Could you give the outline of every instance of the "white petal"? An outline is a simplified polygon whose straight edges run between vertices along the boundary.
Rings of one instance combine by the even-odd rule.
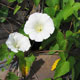
[[[20,43],[20,47],[19,50],[24,51],[22,52],[28,51],[31,46],[31,45],[28,38],[24,36],[20,41],[19,45]]]
[[[6,41],[6,45],[7,45],[9,49],[12,49],[10,50],[16,53],[19,51],[14,47],[9,39]]]
[[[18,52],[18,50],[25,52],[25,51],[30,50],[28,49],[32,46],[31,45],[28,38],[25,36],[17,32],[12,33],[10,34],[8,40],[7,38],[6,44],[10,50],[16,53]]]
[[[31,40],[35,40],[36,42],[40,42],[44,40],[45,39],[49,38],[51,36],[49,35],[53,33],[55,28],[54,29],[54,24],[52,19],[50,18],[51,17],[46,14],[40,13],[34,13],[31,15],[30,16],[27,22],[26,23],[24,29],[24,31],[27,35],[28,33]],[[35,28],[35,24],[39,24],[38,23],[42,25],[43,29],[42,27],[43,30],[41,32],[37,32]]]
[[[30,35],[30,39],[32,40],[35,40],[37,42],[41,42],[45,39],[46,39],[51,35],[49,33],[42,31],[44,32],[38,33],[33,32],[35,33],[32,32]]]

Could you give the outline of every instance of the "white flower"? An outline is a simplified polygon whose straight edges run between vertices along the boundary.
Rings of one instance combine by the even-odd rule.
[[[31,45],[28,38],[25,36],[17,32],[13,32],[15,33],[11,33],[9,36],[8,40],[6,41],[6,45],[7,45],[9,49],[12,49],[10,50],[16,53],[19,51],[24,51],[22,52],[28,51],[31,46]]]
[[[31,40],[35,40],[36,42],[40,42],[44,40],[45,39],[49,38],[51,36],[49,35],[53,33],[55,28],[54,29],[54,24],[52,19],[50,18],[51,17],[44,13],[34,13],[31,15],[30,16],[24,27],[24,32],[29,35],[29,36]]]

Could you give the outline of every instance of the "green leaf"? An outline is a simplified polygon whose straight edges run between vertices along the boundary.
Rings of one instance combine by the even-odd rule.
[[[56,29],[59,29],[61,22],[63,18],[63,11],[62,10],[55,16],[57,17],[53,18],[53,21]]]
[[[40,0],[33,0],[36,6],[38,6],[40,2]]]
[[[70,16],[76,11],[80,10],[80,3],[76,2],[73,6],[69,5],[67,5],[65,6],[63,16],[64,20],[65,20]],[[66,12],[67,12],[67,13],[66,14]]]
[[[59,13],[56,16],[55,18],[53,18],[54,24],[55,24],[56,29],[59,29],[59,26],[60,26],[61,22],[63,19],[66,20],[68,17],[75,13],[74,12],[78,11],[80,9],[80,3],[77,3],[77,2],[75,3],[74,2],[66,5],[65,5],[64,9],[59,11]],[[73,4],[73,6],[71,5],[70,4]],[[74,4],[73,3],[74,3]]]
[[[66,61],[67,55],[67,53],[61,52],[59,52],[59,58],[60,56],[61,60]]]
[[[49,16],[53,17],[55,14],[55,9],[52,7],[46,7],[45,9],[44,7],[44,12],[48,14]]]
[[[3,61],[1,60],[7,59],[6,65],[7,63],[9,65],[11,62],[15,54],[14,52],[8,51],[8,49],[6,45],[7,44],[2,44],[0,47],[0,60]]]
[[[24,1],[22,0],[17,0],[18,3],[22,3]]]
[[[73,14],[74,10],[72,6],[68,5],[66,5],[63,11],[63,17],[65,21],[69,16],[71,16]]]
[[[15,53],[14,52],[10,52],[9,54],[9,58],[7,58],[7,60],[6,64],[9,65],[12,61],[12,60],[14,57]]]
[[[19,29],[19,33],[20,33],[29,38],[29,35],[25,34],[24,31],[24,24],[22,24],[22,25]]]
[[[20,59],[18,60],[22,60],[20,61],[24,60],[24,52],[20,51],[15,55]]]
[[[72,56],[70,56],[68,60],[70,64],[70,68],[73,68],[75,64],[75,62],[76,62],[74,57]]]
[[[64,36],[62,32],[60,31],[58,31],[56,39],[57,39],[57,43],[59,44],[60,50],[64,50],[65,52],[67,45],[67,40],[64,39]]]
[[[67,3],[68,5],[69,0],[62,0],[61,3],[61,4],[63,10],[66,5]]]
[[[20,51],[21,52],[19,52],[16,54],[19,60],[19,67],[22,73],[22,75],[29,75],[25,73],[29,73],[31,67],[33,62],[34,62],[35,58],[35,56],[31,53],[29,53],[31,54],[26,57],[24,57],[24,53]]]
[[[75,66],[75,74],[76,72],[75,76],[75,80],[79,80],[78,79],[80,72],[80,62],[79,60]]]
[[[58,31],[56,38],[58,44],[61,45],[63,43],[60,43],[64,40],[64,36],[62,32],[60,31]]]
[[[75,80],[75,70],[76,69],[72,68],[72,80]]]
[[[16,9],[15,7],[13,14],[15,15],[21,7],[22,6],[16,5]]]
[[[14,74],[15,73],[9,72],[6,78],[6,80],[19,80],[19,77]]]
[[[25,54],[21,51],[20,51],[15,55],[18,57],[19,61],[19,67],[21,72],[23,73],[23,68],[27,67],[26,66],[26,64],[25,66],[26,62],[24,58],[25,58],[24,55]],[[22,75],[23,75],[23,74],[22,73]]]
[[[34,62],[35,58],[35,56],[31,54],[32,55],[30,55],[27,57],[26,58],[25,56],[26,66],[30,68],[31,67],[33,62]]]
[[[69,4],[72,6],[75,2],[74,0],[69,0]]]
[[[80,3],[78,2],[76,2],[73,6],[74,11],[76,11],[80,10]]]
[[[48,54],[54,54],[55,53],[55,50],[59,50],[59,45],[57,44],[53,45],[55,46],[51,46],[49,50],[52,50],[48,52],[50,53]],[[53,49],[54,51],[52,51]]]
[[[42,42],[40,48],[39,46],[39,50],[41,50],[45,48],[51,43],[55,40],[56,34],[55,32],[54,34],[53,34],[47,39]]]
[[[0,17],[0,22],[2,23],[7,19],[5,17]]]
[[[62,78],[57,78],[59,79],[55,79],[58,80],[62,80]]]
[[[55,79],[62,76],[63,75],[64,75],[70,71],[70,65],[68,61],[64,61],[66,62],[63,62],[57,65],[55,73],[54,78]]]
[[[68,37],[72,36],[73,32],[72,34],[72,31],[68,30],[66,32],[66,38],[70,38]]]
[[[65,52],[67,45],[67,40],[64,39],[64,36],[62,32],[60,31],[58,31],[56,39],[58,44],[59,44],[60,50],[64,50]]]
[[[5,72],[5,68],[1,68],[2,73],[4,70]]]
[[[74,11],[73,15],[79,20],[78,13],[77,11]]]
[[[17,0],[8,0],[8,2],[15,2]]]
[[[8,8],[6,6],[2,6],[0,9],[0,22],[4,22],[6,19],[8,15]]]
[[[62,42],[61,40],[60,46],[60,50],[61,50],[65,51],[67,47],[67,40],[63,40]]]
[[[59,57],[60,55],[61,59],[65,61],[67,56],[66,53],[63,53],[66,51],[67,45],[67,41],[68,40],[64,39],[64,36],[62,32],[60,31],[58,31],[56,38],[57,42],[59,46],[59,50],[63,50],[63,52],[60,52]]]
[[[77,32],[78,28],[80,25],[80,21],[75,21],[73,22],[74,32]]]
[[[59,4],[59,0],[46,0],[46,4],[49,6],[54,6]]]
[[[6,44],[2,44],[0,47],[0,60],[3,60],[7,58],[9,54],[8,48],[7,48]]]
[[[52,80],[49,78],[45,79],[43,80]]]

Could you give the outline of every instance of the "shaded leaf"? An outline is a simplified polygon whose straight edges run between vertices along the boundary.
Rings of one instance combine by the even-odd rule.
[[[75,66],[75,74],[76,72],[75,76],[75,80],[77,80],[79,76],[80,72],[80,62],[79,60]]]
[[[61,60],[66,61],[67,56],[68,54],[63,52],[59,52],[59,58],[60,56]]]
[[[70,68],[73,68],[75,64],[76,61],[74,57],[72,56],[70,56],[68,60],[70,64]]]
[[[17,0],[8,0],[8,2],[15,2]]]
[[[36,6],[38,6],[40,2],[40,0],[33,0]]]
[[[28,75],[33,62],[34,62],[35,58],[35,56],[31,54],[32,55],[28,55],[30,56],[24,58],[24,62],[26,62],[24,64],[20,64],[20,68],[22,72],[22,75],[27,76]]]
[[[22,25],[19,29],[19,33],[23,34],[25,36],[29,37],[29,35],[24,33],[24,24],[22,24]]]
[[[9,58],[7,58],[7,60],[6,64],[10,65],[9,64],[13,61],[12,60],[14,57],[15,53],[14,52],[10,52],[9,54]]]
[[[75,80],[75,70],[76,69],[72,68],[72,80]]]
[[[64,9],[64,8],[69,1],[70,0],[62,0],[61,3],[62,9]]]
[[[58,44],[61,45],[63,43],[60,43],[64,40],[64,36],[62,32],[60,31],[58,31],[56,38]]]
[[[6,80],[19,80],[19,77],[14,74],[15,73],[9,72],[6,78]]]
[[[2,6],[0,9],[0,22],[4,22],[6,19],[8,15],[8,8],[6,6]]]
[[[77,32],[78,28],[80,25],[80,21],[75,21],[73,22],[74,32]]]
[[[55,32],[54,34],[53,34],[47,39],[42,42],[40,48],[39,46],[39,50],[41,50],[45,48],[51,43],[55,40],[56,34]]]
[[[0,47],[0,60],[4,60],[4,59],[8,58],[9,54],[8,48],[7,48],[6,44],[2,44]]]
[[[53,45],[55,46],[51,46],[49,50],[50,50],[49,53],[50,54],[54,54],[55,52],[55,50],[59,50],[59,45],[57,44]],[[53,50],[54,50],[54,51],[53,52]]]
[[[55,79],[58,80],[62,80],[62,78],[57,78],[59,79]]]
[[[31,54],[29,56],[25,57],[24,58],[24,53],[20,51],[20,52],[17,53],[19,54],[16,54],[19,59],[19,67],[22,73],[22,75],[27,76],[28,75],[33,62],[34,62],[35,58],[35,56]]]
[[[22,0],[17,0],[18,3],[22,3],[24,1]]]

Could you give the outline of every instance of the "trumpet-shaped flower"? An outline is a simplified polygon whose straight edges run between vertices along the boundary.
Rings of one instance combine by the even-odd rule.
[[[6,44],[10,50],[16,53],[19,51],[24,51],[22,52],[28,51],[31,46],[31,45],[28,38],[25,36],[17,32],[12,33],[10,34],[8,40],[7,38]]]
[[[31,15],[30,16],[24,27],[24,32],[29,35],[29,36],[31,40],[35,40],[36,42],[40,42],[44,40],[45,39],[49,38],[51,36],[49,35],[53,33],[55,28],[54,29],[54,24],[52,19],[50,18],[51,17],[44,13],[34,13]]]

